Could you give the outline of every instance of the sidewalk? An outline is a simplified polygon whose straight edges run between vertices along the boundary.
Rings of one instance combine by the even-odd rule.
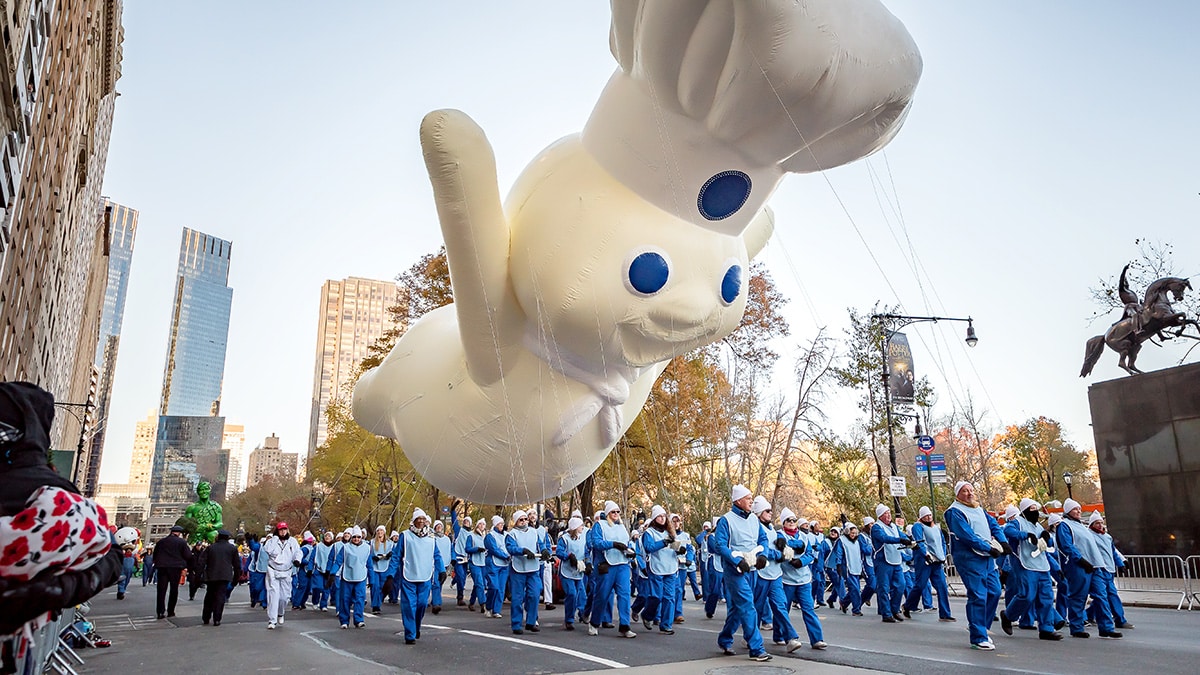
[[[1174,610],[1180,607],[1180,599],[1184,598],[1182,606],[1183,611],[1189,609],[1189,604],[1182,590],[1166,591],[1146,591],[1123,589],[1119,589],[1119,595],[1123,605],[1132,607],[1170,609]],[[965,597],[965,591],[963,585],[956,580],[952,580],[947,584],[953,596],[960,597]],[[1191,609],[1200,611],[1200,598],[1192,598]]]
[[[666,664],[657,664],[623,669],[622,673],[634,675],[694,675],[698,673],[706,673],[716,675],[787,675],[791,673],[803,672],[807,675],[882,675],[887,672],[806,660],[778,659],[764,663],[750,662],[744,654],[738,657],[723,657]],[[595,671],[579,671],[565,675],[594,675]]]

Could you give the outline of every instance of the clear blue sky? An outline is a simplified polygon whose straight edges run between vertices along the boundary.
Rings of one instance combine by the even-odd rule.
[[[615,64],[607,49],[608,3],[521,2],[355,3],[173,3],[126,1],[124,56],[104,194],[141,211],[102,475],[104,482],[126,482],[135,422],[158,404],[181,227],[192,227],[235,242],[230,279],[234,300],[224,386],[223,414],[246,427],[248,449],[276,432],[285,450],[303,451],[307,439],[320,287],[326,279],[355,275],[388,280],[441,242],[417,136],[419,121],[430,110],[452,106],[470,113],[488,133],[496,152],[503,192],[535,154],[555,139],[580,130]],[[939,412],[970,392],[998,425],[1040,414],[1059,419],[1079,446],[1092,446],[1085,381],[1077,377],[1086,339],[1104,330],[1107,320],[1090,324],[1089,287],[1136,255],[1135,236],[1174,242],[1182,276],[1200,273],[1200,169],[1196,163],[1200,5],[1179,1],[1144,7],[1115,2],[932,3],[907,0],[886,3],[906,24],[923,53],[925,69],[907,125],[883,154],[824,174],[788,177],[772,200],[778,231],[763,255],[790,304],[793,339],[781,347],[785,360],[822,325],[840,338],[849,306],[867,309],[877,300],[901,304],[906,314],[974,315],[981,343],[969,353],[961,345],[961,324],[920,325],[909,330],[918,369],[940,389]],[[1183,351],[1146,348],[1144,366],[1172,366]],[[832,405],[834,427],[843,430],[857,415],[845,396]],[[1092,381],[1120,375],[1111,352],[1104,357]]]

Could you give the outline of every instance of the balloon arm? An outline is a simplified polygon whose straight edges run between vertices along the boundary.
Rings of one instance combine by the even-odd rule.
[[[420,135],[426,164],[446,245],[448,265],[455,296],[454,303],[469,373],[477,384],[486,385],[496,381],[506,372],[520,349],[524,321],[509,278],[509,230],[500,199],[496,176],[495,157],[483,131],[469,116],[457,110],[440,110],[427,115],[422,122]]]
[[[774,227],[774,217],[773,212],[769,207],[765,207],[751,222],[744,233],[745,244],[747,249],[748,258],[753,259],[759,254],[766,245],[773,233]]]

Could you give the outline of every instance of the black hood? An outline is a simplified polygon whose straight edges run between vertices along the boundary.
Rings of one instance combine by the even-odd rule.
[[[49,430],[54,418],[54,398],[50,393],[33,384],[25,382],[0,382],[0,421],[22,431],[22,437],[16,441],[0,444],[0,515],[11,515],[22,509],[31,495],[41,486],[54,486],[78,493],[78,489],[69,481],[50,468],[48,462]]]

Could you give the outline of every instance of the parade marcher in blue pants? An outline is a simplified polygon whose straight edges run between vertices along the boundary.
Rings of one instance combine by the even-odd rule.
[[[814,552],[812,591],[814,595],[815,606],[820,607],[825,605],[824,591],[826,586],[825,561],[828,555],[828,549],[829,545],[827,539],[821,531],[818,521],[810,519],[809,524],[810,536]]]
[[[1107,598],[1116,628],[1125,629],[1132,629],[1133,625],[1127,622],[1125,615],[1123,604],[1120,599],[1115,583],[1115,577],[1117,570],[1125,566],[1125,558],[1116,548],[1111,535],[1107,533],[1106,525],[1102,514],[1096,510],[1089,519],[1089,528],[1100,541],[1100,547],[1101,559],[1098,565],[1096,574],[1100,576],[1107,591]],[[1088,609],[1089,620],[1097,621],[1094,602]]]
[[[911,610],[916,609],[923,593],[931,586],[937,592],[939,621],[946,622],[954,622],[949,603],[949,593],[944,571],[944,564],[946,560],[946,550],[941,530],[933,522],[932,510],[927,506],[921,506],[918,513],[918,522],[913,525],[913,537],[916,547],[913,552],[913,563],[915,575],[913,590],[909,594],[904,606],[904,617],[909,617]]]
[[[871,516],[865,516],[858,538],[858,542],[864,554],[864,583],[861,594],[862,604],[869,606],[875,594],[876,583],[873,554],[875,549],[870,534],[875,521]]]
[[[959,481],[955,486],[955,502],[944,514],[944,521],[949,529],[951,540],[951,553],[958,573],[967,593],[966,611],[972,648],[988,651],[994,650],[995,646],[988,636],[988,630],[995,618],[1000,596],[1000,584],[995,559],[1008,553],[1011,549],[1003,540],[1003,533],[995,519],[976,502],[973,486],[968,481]]]
[[[700,596],[697,600],[705,601],[712,590],[708,564],[709,558],[707,539],[711,532],[711,521],[704,521],[700,533],[698,533],[695,539],[696,555],[696,563],[697,569],[700,575],[700,583],[701,591]]]
[[[465,517],[460,527],[457,515],[457,510],[452,507],[452,524],[454,532],[453,561],[453,584],[456,589],[457,601],[457,606],[467,606],[468,604],[465,600],[465,585],[469,575],[469,556],[466,551],[466,542],[472,530],[473,524],[471,517]]]
[[[791,552],[791,559],[784,562],[782,566],[782,581],[785,599],[789,608],[793,604],[799,605],[811,647],[816,650],[823,650],[827,646],[823,639],[823,631],[814,607],[811,590],[812,577],[811,564],[814,553],[807,534],[800,530],[797,517],[788,507],[781,509],[780,516],[787,545]]]
[[[1107,597],[1107,591],[1103,578],[1097,575],[1098,565],[1103,556],[1100,540],[1081,522],[1082,510],[1078,502],[1068,498],[1063,507],[1065,516],[1059,525],[1057,533],[1057,544],[1064,561],[1063,571],[1070,587],[1068,618],[1072,637],[1085,638],[1090,636],[1084,629],[1086,622],[1085,607],[1089,594],[1096,605],[1096,621],[1102,638],[1118,639],[1124,636],[1116,631]]]
[[[845,613],[852,608],[854,616],[862,616],[862,605],[860,581],[865,569],[865,556],[858,542],[861,536],[855,523],[847,522],[843,524],[843,533],[831,553],[827,564],[837,569],[843,582],[844,592],[841,597],[840,610]]]
[[[725,588],[727,617],[716,641],[726,655],[732,655],[734,631],[740,626],[750,651],[750,659],[756,661],[769,661],[772,656],[765,651],[758,625],[758,616],[754,603],[754,587],[758,576],[751,570],[764,568],[768,561],[763,553],[768,545],[767,536],[758,519],[751,514],[752,496],[749,490],[741,485],[735,485],[731,491],[732,508],[717,521],[710,543],[711,549],[717,560]]]
[[[495,514],[492,518],[492,528],[485,539],[485,546],[488,553],[487,584],[484,616],[490,618],[502,618],[502,609],[508,585],[508,578],[510,567],[510,555],[507,551],[505,545],[504,518]]]
[[[830,588],[829,595],[825,602],[831,609],[841,603],[842,582],[836,567],[828,563],[830,554],[837,545],[841,535],[841,529],[835,526],[831,526],[828,531],[828,536],[822,544],[822,553],[825,572]]]
[[[606,607],[610,606],[615,593],[619,623],[619,635],[626,638],[634,638],[637,634],[630,629],[631,558],[637,554],[629,548],[630,533],[621,521],[621,511],[615,502],[610,500],[605,503],[604,518],[595,522],[588,534],[588,544],[592,551],[594,565],[597,575],[596,589],[592,601],[592,610],[587,635],[596,636],[606,614]]]
[[[347,628],[352,618],[357,629],[365,626],[364,610],[366,601],[366,588],[368,576],[368,568],[371,563],[371,546],[363,540],[363,531],[356,526],[350,529],[350,541],[336,550],[331,570],[338,582],[338,611],[339,621],[342,629]]]
[[[642,616],[643,625],[648,630],[652,630],[654,622],[658,620],[660,633],[671,635],[675,633],[672,626],[677,615],[675,605],[678,595],[677,585],[679,568],[677,553],[683,544],[677,539],[673,524],[669,523],[667,511],[661,505],[654,505],[651,510],[650,518],[642,538],[642,545],[647,561],[649,572],[645,588],[647,597]]]
[[[573,516],[569,519],[566,530],[560,535],[554,554],[562,561],[559,567],[560,583],[564,593],[564,630],[574,630],[574,624],[578,615],[585,603],[585,573],[587,569],[586,558],[587,552],[586,539],[583,533],[583,520],[577,516]]]
[[[706,560],[702,579],[706,582],[704,608],[706,617],[710,619],[714,617],[717,605],[724,595],[723,571],[718,567],[717,557],[712,547],[713,542],[711,528],[705,538]]]
[[[257,604],[265,608],[266,604],[266,575],[268,567],[268,561],[266,555],[260,555],[261,545],[257,534],[250,534],[249,539],[249,546],[251,550],[251,567],[249,573],[249,590],[252,609]]]
[[[511,590],[511,625],[514,634],[522,634],[526,631],[539,632],[537,624],[542,582],[541,566],[540,561],[551,558],[549,548],[545,547],[539,530],[530,526],[526,511],[518,510],[513,514],[514,526],[506,535],[505,544],[510,557],[511,568],[509,578]]]
[[[475,524],[473,531],[466,533],[466,540],[464,544],[464,550],[469,558],[467,568],[472,580],[472,590],[469,600],[468,609],[473,612],[477,603],[483,613],[489,612],[486,602],[486,593],[487,551],[486,547],[487,527],[486,521],[481,517]]]
[[[883,504],[877,504],[875,511],[878,521],[874,524],[871,538],[876,549],[873,554],[874,559],[878,601],[877,611],[884,623],[896,623],[904,619],[900,616],[904,585],[902,566],[901,548],[910,546],[913,541],[893,523],[891,509]]]
[[[453,547],[452,540],[445,533],[445,526],[442,520],[434,520],[432,530],[432,536],[440,558],[443,563],[444,569],[450,569],[453,559]],[[442,591],[444,579],[431,581],[430,593],[428,602],[432,613],[436,615],[440,612],[443,604]]]
[[[635,553],[631,561],[631,624],[640,621],[650,597],[648,557],[644,549],[641,529],[635,527],[630,534],[629,550]],[[646,618],[653,623],[657,621],[657,616],[651,615]]]
[[[385,589],[384,596],[384,602],[393,605],[399,605],[400,584],[394,580],[390,587]],[[391,543],[391,550],[394,558],[400,537],[399,531],[392,530],[389,536],[389,540]]]
[[[1058,537],[1057,533],[1062,520],[1061,514],[1053,513],[1049,515],[1047,528],[1052,537],[1054,552],[1050,559],[1051,575],[1056,585],[1055,608],[1058,617],[1063,620],[1067,620],[1070,591],[1068,579],[1063,572],[1063,567],[1065,559],[1061,549],[1058,545]]]
[[[392,576],[391,571],[394,545],[387,537],[387,528],[380,524],[375,531],[375,535],[370,543],[371,553],[371,563],[368,569],[368,581],[370,588],[371,614],[381,615],[381,608],[385,595],[384,590],[388,576]]]
[[[785,596],[782,580],[783,571],[782,564],[789,562],[795,557],[782,530],[776,531],[773,526],[773,509],[764,497],[758,495],[752,503],[751,511],[758,519],[769,543],[764,550],[768,561],[766,566],[758,570],[755,591],[756,610],[760,620],[770,619],[773,643],[777,645],[785,645],[788,653],[796,652],[803,644],[790,620],[789,612],[790,602]]]
[[[301,567],[297,569],[293,579],[293,590],[291,599],[292,609],[302,610],[306,608],[307,599],[313,582],[313,561],[315,553],[315,536],[310,532],[305,530],[301,547]]]
[[[589,623],[595,601],[595,593],[598,580],[598,572],[594,561],[596,557],[588,540],[591,529],[595,524],[604,518],[603,511],[597,511],[589,522],[585,524],[585,538],[587,553],[586,561],[587,565],[586,580],[586,599],[580,617],[580,623]]]
[[[1053,641],[1063,639],[1056,631],[1061,625],[1056,625],[1057,618],[1051,584],[1048,548],[1051,542],[1050,534],[1039,524],[1040,504],[1029,498],[1021,499],[1018,515],[1007,522],[1004,531],[1008,544],[1016,553],[1013,568],[1020,568],[1021,593],[1008,603],[1000,615],[1002,629],[1008,635],[1012,635],[1013,618],[1023,618],[1028,614],[1036,617],[1040,639]]]
[[[311,587],[313,607],[322,611],[328,611],[329,587],[328,576],[330,569],[330,557],[333,551],[334,535],[333,531],[327,531],[323,534],[321,543],[317,544],[314,549],[312,569],[313,567],[313,574]]]
[[[432,586],[444,583],[446,567],[429,525],[429,518],[422,509],[416,507],[410,520],[410,527],[402,533],[393,556],[391,573],[393,580],[401,586],[401,608],[405,645],[412,645],[420,638],[422,621]]]
[[[340,554],[345,546],[351,544],[354,527],[350,527],[344,530],[334,544],[331,550],[329,566],[329,583],[330,605],[335,612],[342,613],[342,583],[339,575],[334,573],[333,564]]]

